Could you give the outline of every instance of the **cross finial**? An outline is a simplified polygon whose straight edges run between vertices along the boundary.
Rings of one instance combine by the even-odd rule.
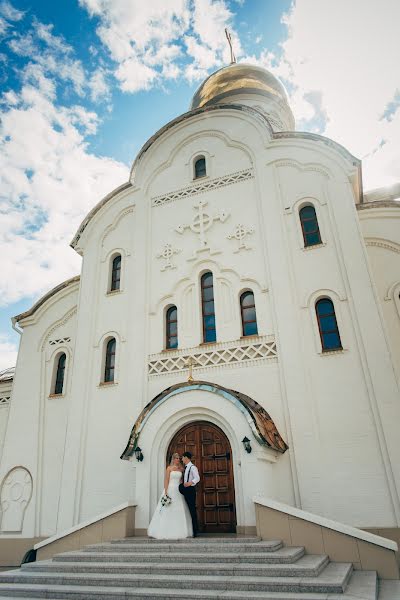
[[[231,64],[235,64],[236,62],[236,58],[233,50],[232,39],[231,35],[227,28],[225,28],[225,34],[228,41],[230,47],[231,59]]]
[[[187,367],[188,365],[189,371],[188,378],[188,382],[191,383],[194,381],[193,374],[192,376],[193,365],[197,363],[196,362],[193,358],[192,356],[189,356],[186,362]]]

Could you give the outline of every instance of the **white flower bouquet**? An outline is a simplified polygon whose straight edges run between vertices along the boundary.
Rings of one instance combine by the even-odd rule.
[[[171,497],[166,494],[161,497],[161,508],[165,507],[170,505],[172,501]]]

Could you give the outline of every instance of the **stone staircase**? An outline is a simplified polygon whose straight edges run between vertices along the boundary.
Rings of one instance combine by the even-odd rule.
[[[135,537],[86,547],[82,550],[59,554],[52,559],[23,565],[21,569],[0,573],[0,598],[26,598],[115,600],[119,599],[222,600],[278,599],[283,600],[376,600],[378,592],[376,572],[354,571],[351,563],[331,563],[327,555],[306,555],[303,547],[284,547],[279,540],[263,541],[255,537],[234,536],[203,537],[175,542]]]

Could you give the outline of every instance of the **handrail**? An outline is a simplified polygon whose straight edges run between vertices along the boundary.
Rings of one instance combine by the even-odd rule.
[[[34,545],[34,550],[37,550],[46,546],[75,532],[85,528],[91,525],[127,508],[137,506],[136,504],[131,502],[127,501],[103,513],[92,518],[82,522],[68,529],[58,533]]]
[[[394,541],[340,522],[329,519],[322,516],[307,512],[303,510],[263,496],[256,496],[252,498],[254,503],[281,512],[285,513],[298,518],[344,534],[394,551],[398,551],[398,544]]]

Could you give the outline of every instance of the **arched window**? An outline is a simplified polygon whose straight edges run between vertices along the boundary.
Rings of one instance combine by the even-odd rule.
[[[110,291],[115,291],[120,289],[121,267],[121,255],[116,255],[112,262],[111,283],[110,287]]]
[[[105,363],[104,378],[104,382],[113,382],[115,375],[115,363],[116,345],[116,341],[114,337],[108,340],[106,348]]]
[[[247,291],[242,294],[240,298],[241,313],[242,321],[242,335],[244,336],[257,335],[258,333],[254,295],[252,291]]]
[[[206,175],[206,160],[204,157],[200,157],[195,161],[194,168],[194,177],[195,179],[199,178],[207,176]]]
[[[54,393],[58,395],[63,393],[64,378],[65,373],[66,355],[67,354],[63,353],[58,357],[56,376],[55,380]]]
[[[342,348],[333,302],[328,298],[324,298],[316,301],[316,312],[323,351],[333,350]]]
[[[214,306],[213,277],[212,272],[206,272],[201,278],[202,309],[203,329],[203,342],[212,342],[216,341],[215,309]]]
[[[166,348],[169,349],[178,348],[177,318],[177,310],[176,306],[171,306],[166,313]]]
[[[318,222],[314,206],[308,205],[302,208],[299,213],[302,230],[303,233],[304,245],[306,247],[319,244],[322,242],[319,229]]]

